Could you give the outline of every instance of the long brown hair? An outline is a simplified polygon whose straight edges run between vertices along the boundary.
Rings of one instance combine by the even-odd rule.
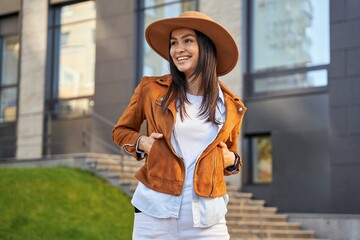
[[[201,76],[201,80],[200,87],[203,91],[204,95],[200,108],[199,116],[204,119],[217,125],[221,123],[215,117],[216,113],[217,101],[219,94],[218,83],[218,79],[216,70],[217,64],[216,49],[214,43],[204,34],[194,29],[199,49],[199,59],[194,72],[190,77],[193,79],[197,79],[197,77]],[[173,100],[179,99],[180,103],[180,116],[182,120],[186,114],[185,103],[189,103],[186,95],[189,85],[184,73],[178,70],[169,53],[170,72],[173,78],[172,82],[162,103],[162,108],[164,112]],[[170,50],[170,43],[169,45],[169,52]]]

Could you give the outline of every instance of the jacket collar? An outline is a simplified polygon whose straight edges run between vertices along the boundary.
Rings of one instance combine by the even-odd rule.
[[[219,96],[220,98],[223,102],[224,104],[224,96],[223,92],[232,97],[232,98],[236,98],[238,99],[223,83],[219,81],[219,90],[223,90],[221,91],[219,91]],[[156,79],[156,82],[160,84],[160,85],[167,86],[169,87],[172,82],[172,78],[171,74],[166,74],[168,75],[160,76],[160,77]]]
[[[220,81],[219,82],[219,86],[222,91],[219,91],[219,97],[225,105],[229,105],[226,103],[228,98],[231,99],[235,106],[234,110],[237,112],[241,109],[246,109],[244,105],[241,101],[239,97],[238,97],[225,86],[225,84]],[[171,74],[167,74],[156,79],[156,82],[161,85],[169,87],[172,81],[172,77]],[[177,106],[176,99],[169,104],[168,108],[173,114],[175,118],[176,108]],[[227,113],[227,117],[229,117]]]
[[[172,81],[172,77],[171,74],[167,74],[167,75],[162,76],[156,79],[156,82],[160,84],[161,85],[167,86],[169,87]]]

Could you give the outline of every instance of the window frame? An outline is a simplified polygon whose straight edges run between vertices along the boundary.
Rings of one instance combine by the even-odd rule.
[[[302,88],[297,88],[286,90],[269,90],[265,92],[256,93],[254,87],[256,78],[261,78],[283,76],[294,74],[306,73],[318,70],[325,70],[329,73],[330,59],[328,64],[323,64],[306,67],[293,67],[285,69],[269,70],[264,71],[256,73],[252,71],[253,53],[253,48],[252,39],[254,31],[253,20],[253,7],[252,0],[243,0],[244,7],[245,13],[245,32],[244,45],[245,49],[244,53],[247,55],[244,58],[245,61],[244,66],[245,71],[244,75],[245,99],[248,100],[254,99],[255,100],[259,99],[263,99],[275,97],[282,97],[290,95],[303,95],[315,93],[323,93],[328,91],[328,84],[325,86]],[[328,49],[329,53],[330,55],[330,49]],[[330,35],[329,40],[330,42]]]
[[[57,111],[57,107],[61,102],[68,101],[76,100],[89,99],[89,102],[94,101],[94,94],[82,96],[66,98],[59,98],[59,89],[60,75],[59,75],[61,39],[61,27],[65,25],[70,25],[75,23],[65,24],[61,24],[61,8],[79,3],[92,1],[95,2],[95,0],[72,0],[55,4],[50,4],[48,14],[48,37],[47,43],[48,49],[46,54],[47,62],[49,63],[46,68],[46,83],[45,106],[45,111],[46,115],[50,115],[52,119],[74,119],[88,117],[92,115],[92,111],[79,115],[62,115]],[[75,24],[83,22],[81,20]],[[94,75],[94,82],[95,80],[95,73]],[[94,20],[96,21],[96,17]]]

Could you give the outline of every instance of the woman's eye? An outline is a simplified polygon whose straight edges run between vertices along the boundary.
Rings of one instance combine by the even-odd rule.
[[[172,46],[176,45],[176,42],[174,41],[172,42],[170,42],[171,47]]]
[[[193,42],[192,39],[187,39],[186,38],[185,43],[189,43]]]

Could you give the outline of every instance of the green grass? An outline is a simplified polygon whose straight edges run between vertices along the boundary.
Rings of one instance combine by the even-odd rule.
[[[0,240],[62,240],[66,239],[87,240],[104,240],[118,239],[130,240],[133,224],[133,209],[129,198],[116,188],[90,173],[81,170],[62,167],[55,168],[0,169]]]

